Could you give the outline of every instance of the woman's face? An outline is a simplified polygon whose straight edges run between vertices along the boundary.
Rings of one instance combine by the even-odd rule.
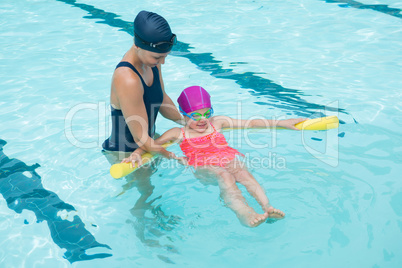
[[[164,64],[165,63],[165,59],[169,54],[171,52],[163,53],[158,53],[149,51],[139,48],[139,52],[138,54],[140,58],[144,65],[151,67],[151,68],[156,66],[160,64]]]

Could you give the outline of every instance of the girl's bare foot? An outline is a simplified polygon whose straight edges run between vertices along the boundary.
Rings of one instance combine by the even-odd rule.
[[[265,221],[267,218],[265,214],[266,213],[262,214],[254,213],[254,215],[250,215],[248,223],[249,228],[250,227],[256,227]]]
[[[250,212],[245,213],[242,215],[238,215],[239,218],[243,225],[250,227],[256,227],[262,223],[267,219],[267,215],[266,213],[262,214],[259,214],[253,211],[254,212]]]
[[[267,217],[266,218],[280,219],[284,218],[285,214],[285,213],[278,209],[275,209],[275,208],[271,206],[268,206],[264,208],[265,213],[263,214]]]

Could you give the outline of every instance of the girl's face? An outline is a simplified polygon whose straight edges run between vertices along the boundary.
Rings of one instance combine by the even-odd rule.
[[[212,108],[204,108],[202,109],[196,110],[189,113],[189,115],[191,115],[196,119],[201,118],[200,120],[196,121],[187,116],[184,116],[188,127],[198,132],[202,133],[206,131],[209,127],[210,113],[207,112]],[[203,115],[200,117],[198,114]],[[195,113],[199,113],[197,114],[193,114]],[[207,118],[205,117],[209,117],[209,118]]]

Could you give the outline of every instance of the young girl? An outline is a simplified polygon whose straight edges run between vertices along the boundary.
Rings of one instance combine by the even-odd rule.
[[[173,158],[178,160],[185,164],[195,167],[196,175],[202,175],[216,178],[221,191],[221,195],[227,206],[233,210],[242,224],[251,227],[257,226],[263,222],[268,218],[274,218],[278,219],[283,218],[285,214],[281,211],[272,207],[263,189],[253,176],[244,166],[239,157],[243,156],[240,152],[233,148],[229,147],[224,136],[219,132],[224,128],[248,127],[251,128],[266,128],[275,126],[298,130],[293,125],[306,120],[305,118],[284,120],[268,120],[264,119],[244,120],[233,119],[226,116],[216,116],[212,117],[213,111],[210,100],[210,96],[206,90],[199,86],[193,86],[185,89],[178,98],[179,109],[185,118],[186,124],[184,128],[173,128],[167,131],[155,141],[158,145],[171,141],[180,143],[180,147],[186,157],[177,157],[172,153],[162,149],[157,152],[168,158]],[[248,205],[236,183],[244,185],[249,193],[256,199],[263,209],[264,213],[260,214]],[[139,160],[141,155],[144,151],[139,148],[131,157],[124,160],[126,162]]]

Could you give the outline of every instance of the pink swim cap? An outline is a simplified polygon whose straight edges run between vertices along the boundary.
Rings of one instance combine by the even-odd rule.
[[[192,86],[183,90],[178,99],[178,103],[182,110],[187,113],[200,109],[207,108],[211,108],[211,104],[210,97],[209,93],[203,88],[200,86]]]

